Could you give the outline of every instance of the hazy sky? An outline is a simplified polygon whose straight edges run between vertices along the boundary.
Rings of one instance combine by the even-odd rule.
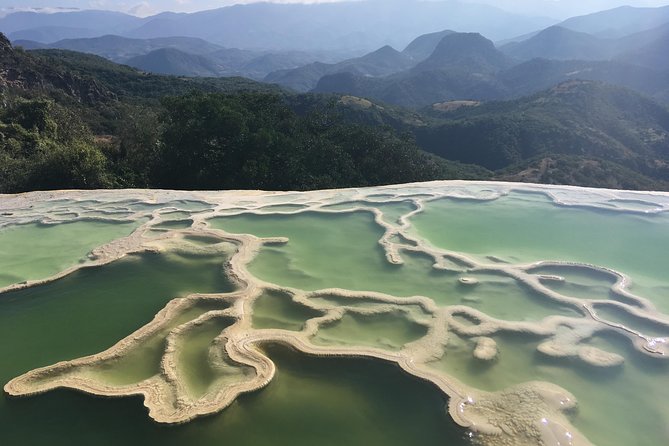
[[[116,10],[134,13],[138,15],[147,15],[162,11],[169,11],[188,12],[207,9],[211,9],[237,3],[251,3],[260,0],[0,0],[0,9],[8,12],[13,9],[24,10],[30,8],[47,8],[52,9],[60,7],[67,8],[103,9]],[[496,6],[510,11],[561,18],[607,9],[626,4],[636,6],[659,6],[669,4],[669,0],[460,0],[475,3],[484,3]],[[307,3],[313,3],[338,0],[272,0],[278,3],[300,2]]]

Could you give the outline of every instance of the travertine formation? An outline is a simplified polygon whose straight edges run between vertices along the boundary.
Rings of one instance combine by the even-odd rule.
[[[628,276],[597,265],[556,262],[514,264],[491,256],[483,260],[437,248],[409,232],[411,217],[423,211],[430,201],[446,197],[491,201],[524,186],[495,183],[438,182],[361,190],[321,191],[308,193],[121,191],[36,193],[0,198],[0,226],[39,221],[50,225],[79,219],[146,220],[132,235],[93,250],[88,260],[41,282],[55,280],[77,269],[108,263],[131,253],[146,251],[178,251],[195,255],[219,253],[229,258],[223,268],[237,290],[228,294],[193,295],[171,301],[152,321],[102,353],[30,371],[4,385],[5,393],[21,396],[40,393],[63,386],[102,396],[142,395],[151,417],[161,423],[180,423],[223,410],[242,393],[260,390],[272,380],[276,367],[263,351],[264,344],[281,343],[309,355],[373,358],[394,363],[411,375],[435,384],[449,399],[449,413],[457,423],[470,429],[473,442],[483,445],[588,445],[588,441],[568,421],[577,404],[573,395],[551,383],[531,382],[494,393],[476,390],[429,366],[444,356],[450,334],[474,340],[473,356],[482,361],[496,361],[499,351],[493,336],[502,333],[522,333],[540,336],[539,353],[557,358],[570,358],[597,367],[621,366],[625,358],[584,343],[603,332],[628,338],[638,351],[660,361],[669,358],[669,339],[654,337],[598,315],[598,306],[604,305],[669,330],[669,319],[658,312],[653,303],[630,292]],[[477,287],[476,273],[491,273],[511,278],[549,301],[574,309],[581,317],[550,316],[536,322],[497,320],[467,305],[441,306],[425,296],[402,298],[381,293],[331,289],[310,292],[278,286],[253,276],[247,267],[263,246],[290,243],[289,239],[233,234],[209,226],[210,218],[247,213],[262,215],[274,213],[292,214],[306,211],[333,213],[370,211],[385,232],[379,241],[389,263],[402,265],[404,253],[419,253],[433,258],[433,268],[457,273],[462,287]],[[425,335],[395,348],[381,339],[373,346],[348,343],[327,346],[314,341],[322,329],[337,323],[347,315],[362,318],[376,316],[404,319],[425,328]],[[669,211],[669,195],[657,194],[653,203],[637,199],[633,193],[586,190],[575,195],[567,188],[533,187],[561,206],[583,206],[638,213],[656,213]],[[598,272],[612,278],[611,294],[621,298],[615,301],[577,298],[558,293],[546,285],[553,281],[564,281],[563,277],[536,272],[545,267],[567,267]],[[254,303],[267,292],[279,293],[294,304],[311,309],[319,316],[306,319],[300,331],[253,328]],[[211,326],[221,331],[208,347],[207,361],[213,377],[199,392],[189,386],[179,354],[195,331]],[[163,342],[164,350],[154,376],[137,382],[119,385],[106,378],[105,370],[113,369],[124,358],[151,342]],[[393,221],[383,214],[381,203],[409,203],[415,209]],[[188,219],[187,228],[173,229],[166,222]],[[0,292],[41,283],[30,282],[9,286]]]

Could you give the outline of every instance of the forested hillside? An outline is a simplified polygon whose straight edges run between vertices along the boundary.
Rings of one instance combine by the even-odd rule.
[[[278,87],[241,78],[191,78],[148,74],[92,55],[60,50],[17,51],[4,39],[0,50],[2,107],[0,111],[0,192],[14,192],[36,189],[114,187],[152,187],[194,189],[260,188],[265,189],[306,189],[373,185],[439,179],[498,179],[640,189],[669,189],[669,112],[666,107],[632,91],[592,81],[569,81],[528,97],[510,101],[488,102],[460,100],[435,103],[418,111],[342,94],[295,94]],[[457,62],[473,66],[482,73],[504,67],[508,60],[480,36],[448,33],[429,58],[413,67],[412,73],[434,73],[430,65],[453,63],[454,39],[465,39],[472,49]]]
[[[153,187],[197,189],[248,188],[281,189],[304,189],[371,185],[448,178],[481,178],[489,175],[486,170],[448,161],[421,151],[412,140],[400,136],[390,127],[374,127],[335,118],[332,100],[318,100],[300,111],[298,106],[302,101],[273,87],[242,79],[190,79],[150,75],[88,55],[52,50],[29,53],[15,50],[4,39],[0,49],[2,106],[0,113],[0,193],[39,189],[118,187]]]

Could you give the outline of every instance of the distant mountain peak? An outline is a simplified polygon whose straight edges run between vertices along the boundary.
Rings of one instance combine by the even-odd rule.
[[[401,59],[407,59],[408,57],[404,55],[390,46],[387,45],[379,49],[363,56],[358,59],[370,62],[374,62],[395,61]]]
[[[470,52],[479,53],[486,53],[493,54],[497,51],[492,41],[487,39],[478,33],[454,33],[445,36],[439,43],[430,57],[457,59],[464,57]]]
[[[398,51],[391,46],[389,45],[385,45],[372,53],[381,54],[395,54],[400,52]]]
[[[402,52],[418,62],[427,59],[434,51],[439,42],[446,36],[456,32],[449,30],[442,31],[421,35],[408,44]]]
[[[615,43],[590,34],[566,28],[559,25],[555,25],[541,31],[529,39],[518,42],[513,42],[500,47],[501,51],[510,56],[523,60],[528,60],[539,57],[560,60],[608,60],[615,49]]]
[[[504,54],[500,52],[490,40],[477,33],[453,33],[445,36],[439,43],[430,57],[416,66],[414,71],[421,71],[450,68],[460,68],[475,71],[479,70],[487,72],[494,71],[505,67],[508,63]]]

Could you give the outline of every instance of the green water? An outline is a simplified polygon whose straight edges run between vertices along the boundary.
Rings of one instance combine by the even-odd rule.
[[[487,274],[466,274],[480,281],[475,287],[458,284],[461,275],[432,269],[432,260],[424,256],[403,254],[406,265],[390,266],[377,242],[383,232],[366,213],[328,214],[310,213],[292,216],[258,216],[244,215],[213,220],[211,225],[237,233],[251,233],[261,237],[281,236],[290,238],[286,245],[265,247],[250,266],[251,272],[265,280],[287,286],[309,290],[337,287],[362,291],[379,291],[399,296],[425,295],[444,305],[463,304],[477,308],[494,317],[510,320],[537,320],[551,314],[579,315],[576,311],[552,303],[504,277]],[[542,196],[531,200],[510,198],[489,202],[442,200],[428,204],[428,213],[414,217],[418,233],[441,247],[482,255],[492,255],[513,261],[568,260],[594,263],[622,270],[647,289],[656,289],[658,307],[669,303],[669,295],[663,295],[669,238],[664,231],[669,221],[665,216],[645,216],[556,207]],[[667,370],[653,366],[647,367],[639,353],[627,349],[622,352],[628,361],[620,371],[603,371],[568,361],[558,361],[536,356],[536,342],[522,340],[515,342],[500,339],[501,360],[491,365],[472,359],[473,344],[460,353],[450,352],[441,369],[476,387],[491,390],[538,379],[554,382],[573,392],[581,402],[581,411],[574,423],[597,444],[666,444],[669,440],[665,387],[651,398],[645,394],[666,380]],[[545,282],[550,288],[581,298],[612,298],[609,288],[613,281],[606,276],[572,268],[544,268],[535,272],[565,276],[565,284]],[[361,342],[374,331],[366,324],[359,323],[344,327],[331,343]],[[372,335],[370,343],[378,345],[379,336]],[[643,398],[650,398],[650,403],[644,406]]]
[[[168,211],[166,212],[162,212],[160,215],[161,219],[165,221],[181,220],[188,219],[190,218],[191,214],[190,212],[180,211]]]
[[[612,306],[596,305],[595,307],[595,311],[599,317],[608,321],[622,324],[632,329],[640,332],[647,336],[656,337],[664,337],[669,338],[669,324],[661,324],[635,316]]]
[[[252,322],[254,328],[261,329],[267,329],[271,328],[295,331],[301,331],[306,321],[312,318],[323,316],[320,312],[316,311],[292,301],[290,296],[284,293],[269,290],[264,292],[254,303]]]
[[[115,223],[92,221],[79,221],[71,223],[63,223],[55,225],[31,224],[12,226],[0,229],[0,288],[9,285],[27,280],[35,280],[49,277],[84,260],[91,250],[115,239],[129,235],[142,222],[128,223]]]
[[[182,238],[186,241],[197,246],[207,246],[220,243],[222,242],[221,239],[205,236],[193,236],[189,235]]]
[[[98,352],[104,350],[152,320],[170,299],[194,292],[223,292],[232,290],[232,286],[222,273],[221,264],[226,260],[221,257],[189,257],[173,254],[132,255],[108,265],[81,270],[52,283],[0,295],[0,338],[5,339],[20,339],[20,342],[4,342],[0,344],[1,354],[16,375],[37,367]],[[12,377],[3,374],[4,382]]]
[[[244,367],[226,367],[226,374],[221,373],[213,368],[209,360],[209,351],[215,338],[219,336],[225,328],[229,327],[235,321],[229,318],[214,318],[189,329],[178,342],[179,346],[177,352],[177,366],[184,379],[184,383],[189,394],[195,400],[204,395],[216,381],[224,381],[221,383],[237,382],[243,379]],[[222,374],[225,380],[221,380]]]
[[[448,305],[467,303],[497,318],[517,320],[538,320],[553,314],[578,315],[575,311],[555,304],[518,285],[513,279],[485,274],[470,274],[482,282],[476,287],[463,287],[459,282],[460,274],[433,269],[433,259],[423,255],[403,253],[404,265],[390,265],[377,241],[384,233],[374,221],[372,214],[365,212],[334,214],[308,212],[296,215],[273,215],[261,216],[250,214],[212,219],[211,226],[235,233],[250,233],[260,237],[289,237],[287,245],[265,247],[249,267],[250,271],[259,278],[276,284],[306,290],[337,288],[361,291],[378,291],[401,297],[420,295],[431,297],[438,303]],[[465,295],[476,298],[476,303],[462,302]]]
[[[564,281],[542,280],[542,284],[548,288],[567,296],[585,299],[613,299],[624,300],[620,296],[614,295],[611,291],[611,287],[615,284],[616,280],[613,276],[597,271],[582,268],[578,268],[567,266],[549,266],[537,268],[531,271],[534,274],[562,276],[565,280]]]
[[[293,212],[298,211],[305,208],[305,205],[293,204],[281,204],[279,205],[274,205],[266,206],[260,209],[263,212],[269,212],[267,213],[276,212]]]
[[[444,400],[434,388],[403,373],[395,366],[366,360],[310,358],[283,347],[266,346],[278,369],[277,377],[266,389],[240,398],[224,412],[183,426],[165,427],[151,422],[138,398],[102,399],[63,390],[25,399],[0,398],[0,445],[66,444],[135,444],[344,445],[467,444],[444,410]],[[248,269],[265,281],[309,291],[330,288],[383,292],[402,297],[425,295],[441,305],[468,305],[499,319],[535,321],[554,313],[578,317],[577,310],[555,304],[505,276],[485,273],[467,274],[435,270],[429,256],[403,253],[404,265],[389,265],[377,240],[384,234],[370,212],[328,213],[308,212],[296,215],[242,215],[211,219],[211,225],[235,233],[288,237],[288,244],[264,247]],[[0,379],[2,383],[28,370],[104,350],[150,321],[169,299],[192,292],[224,292],[232,289],[222,272],[223,257],[145,254],[133,255],[103,267],[85,269],[51,284],[0,295]],[[413,218],[416,234],[441,247],[482,257],[492,255],[508,261],[569,260],[593,263],[621,270],[633,278],[632,289],[669,312],[667,215],[640,215],[554,206],[543,194],[516,194],[494,201],[440,200],[428,203],[426,213]],[[488,364],[472,358],[473,342],[452,335],[445,358],[430,365],[482,390],[497,390],[527,381],[544,380],[563,386],[579,399],[579,411],[573,422],[595,445],[669,445],[669,366],[633,350],[625,338],[610,335],[586,341],[590,344],[623,355],[625,365],[605,371],[574,360],[555,360],[535,352],[540,339],[528,335],[496,335],[500,353],[499,360]],[[92,247],[129,233],[134,226],[84,222],[49,227],[32,225],[0,230],[0,284],[21,280],[21,271],[49,275],[81,260]],[[400,313],[369,316],[347,315],[340,321],[324,326],[313,341],[322,345],[371,346],[393,350],[424,335],[426,329]],[[212,342],[228,322],[218,319],[191,329],[182,339],[177,361],[192,397],[199,398],[235,375],[207,364]],[[167,330],[208,310],[200,307],[189,310],[119,361],[86,372],[119,386],[148,378],[157,372]],[[271,291],[256,301],[253,327],[300,330],[306,320],[321,314],[293,302],[288,295]],[[576,268],[550,267],[532,272],[565,276],[566,283],[544,281],[549,288],[577,298],[620,299],[610,292],[611,278]],[[654,335],[666,335],[665,329],[600,305],[599,314]],[[408,202],[383,205],[390,221],[413,209]],[[317,304],[336,305],[349,302],[325,293],[312,299]],[[122,202],[109,204],[152,212],[158,205]],[[210,208],[204,203],[175,201],[174,208],[200,210]],[[165,229],[179,229],[187,216],[175,211]],[[262,209],[270,213],[296,210],[279,204]],[[374,308],[371,300],[352,301],[351,306]],[[197,244],[216,243],[216,238],[187,238]],[[478,280],[478,285],[461,285],[462,276]],[[6,263],[20,256],[24,266]],[[43,237],[52,245],[35,246]],[[36,252],[36,260],[22,254]]]
[[[394,312],[370,315],[346,314],[339,320],[321,327],[313,340],[314,344],[323,345],[366,346],[392,351],[401,349],[405,344],[418,339],[426,335],[427,331],[426,327],[406,319],[403,313]]]
[[[325,206],[322,208],[328,210],[351,210],[357,207],[362,207],[375,208],[379,210],[383,213],[383,220],[387,223],[395,225],[398,224],[399,218],[404,215],[411,213],[416,209],[414,204],[409,201],[402,201],[382,203],[378,203],[363,201],[354,201],[352,202],[348,202]]]
[[[184,220],[170,220],[164,221],[158,224],[153,226],[155,228],[171,230],[186,229],[190,228],[193,224],[193,220],[189,219]]]
[[[650,286],[645,286],[637,283],[633,283],[629,290],[634,293],[649,299],[654,303],[659,310],[665,314],[669,314],[669,284],[665,283],[664,285]]]
[[[323,294],[325,295],[318,295],[310,297],[309,301],[315,304],[327,307],[337,306],[358,307],[372,307],[382,305],[385,303],[370,298],[362,297],[348,297],[336,295]],[[413,305],[405,306],[403,308],[410,308],[413,310],[424,314],[420,306]]]
[[[211,310],[221,310],[229,307],[225,302],[209,301],[204,300],[199,302],[166,323],[153,335],[126,353],[119,359],[111,360],[98,364],[93,367],[87,367],[85,374],[90,378],[96,379],[115,386],[122,386],[140,382],[160,373],[160,364],[165,351],[166,338],[170,331],[180,325],[194,319]]]
[[[596,445],[625,445],[654,446],[669,443],[669,409],[666,402],[669,398],[669,387],[665,384],[669,366],[647,358],[640,353],[633,351],[624,339],[618,337],[597,340],[591,344],[622,355],[627,359],[623,367],[610,370],[603,370],[574,361],[548,358],[535,351],[540,340],[531,336],[510,334],[495,337],[499,350],[499,360],[492,363],[483,363],[472,357],[474,342],[464,341],[453,334],[445,356],[431,367],[456,377],[467,384],[483,390],[494,391],[525,382],[540,380],[558,384],[575,395],[579,402],[578,415],[571,421]]]
[[[432,387],[409,377],[394,366],[361,360],[337,360],[313,359],[276,347],[268,350],[278,367],[277,376],[267,388],[255,394],[245,395],[222,413],[187,424],[173,427],[160,426],[150,420],[139,398],[104,399],[60,389],[37,397],[17,399],[0,396],[0,444],[34,446],[48,443],[56,445],[84,444],[111,445],[123,444],[202,445],[236,444],[241,446],[284,445],[356,445],[401,446],[415,442],[422,445],[464,445],[463,430],[455,426],[444,411],[444,401]],[[24,371],[52,362],[102,350],[150,319],[165,302],[158,296],[179,294],[185,288],[202,291],[223,288],[225,284],[217,280],[208,280],[201,267],[190,271],[178,262],[180,274],[172,274],[168,261],[128,259],[95,271],[87,271],[68,278],[66,283],[38,295],[4,295],[0,301],[0,334],[5,339],[21,339],[21,342],[0,342],[0,354],[4,359],[0,366],[0,379],[4,382]],[[132,288],[136,292],[125,294],[108,289],[98,294],[83,285],[92,280],[100,284],[121,282],[116,291],[129,290],[130,283],[124,280],[134,272],[139,275]],[[104,312],[95,311],[102,305],[107,305]]]
[[[417,234],[426,238],[435,245],[450,250],[480,255],[491,255],[515,261],[562,260],[583,262],[606,266],[629,274],[633,279],[653,284],[664,283],[669,265],[669,238],[666,233],[669,226],[669,215],[643,215],[557,206],[548,202],[528,201],[513,195],[488,202],[478,202],[450,199],[437,200],[429,203],[425,212],[414,217],[412,221]],[[669,296],[662,302],[665,307],[669,306]]]

